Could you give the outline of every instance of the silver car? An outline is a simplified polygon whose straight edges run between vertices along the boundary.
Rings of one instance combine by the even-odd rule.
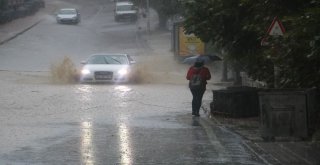
[[[56,17],[57,23],[73,23],[77,24],[79,23],[81,19],[80,18],[80,14],[78,10],[73,8],[64,8],[62,9],[61,9],[57,12]]]
[[[118,83],[129,82],[131,78],[132,68],[132,64],[136,63],[135,62],[128,54],[95,54],[90,56],[87,60],[82,62],[83,66],[81,71],[80,80],[81,83],[86,82],[107,82]]]

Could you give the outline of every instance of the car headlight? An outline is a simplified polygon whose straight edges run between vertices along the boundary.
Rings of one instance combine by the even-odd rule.
[[[122,69],[118,71],[118,74],[122,76],[125,75],[129,74],[128,73],[128,70],[126,69]]]
[[[85,75],[90,74],[90,70],[86,69],[82,69],[81,72],[82,75]]]

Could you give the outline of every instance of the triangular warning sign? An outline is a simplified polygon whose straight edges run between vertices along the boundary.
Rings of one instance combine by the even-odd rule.
[[[281,22],[279,22],[281,21],[276,18],[278,17],[275,17],[268,30],[267,33],[272,36],[282,36],[285,32],[285,30]]]

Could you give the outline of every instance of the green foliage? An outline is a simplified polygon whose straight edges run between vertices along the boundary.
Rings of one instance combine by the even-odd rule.
[[[274,64],[280,67],[281,80],[280,84],[282,88],[291,88],[320,87],[320,44],[320,2],[315,0],[215,0],[189,0],[184,3],[185,10],[184,14],[186,19],[184,25],[187,33],[194,33],[204,41],[213,43],[220,49],[228,52],[229,58],[240,63],[252,78],[262,81],[266,81],[271,86],[273,82],[273,68]],[[286,34],[282,37],[272,37],[265,34],[275,15],[279,18],[286,29]],[[270,44],[267,46],[260,46],[261,39],[266,37]]]

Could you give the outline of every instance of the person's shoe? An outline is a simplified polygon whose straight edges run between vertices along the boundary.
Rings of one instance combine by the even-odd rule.
[[[200,115],[198,114],[196,114],[193,116],[200,117]]]

